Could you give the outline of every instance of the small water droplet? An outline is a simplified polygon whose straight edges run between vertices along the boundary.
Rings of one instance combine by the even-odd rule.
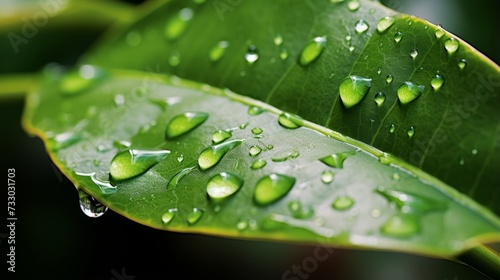
[[[340,196],[335,199],[331,206],[335,209],[341,211],[347,210],[351,208],[354,204],[354,200],[351,197],[347,196],[343,195],[345,196]]]
[[[243,129],[241,130],[246,129],[247,126],[248,128],[249,122],[248,122],[241,124],[239,127],[239,129]]]
[[[190,21],[193,17],[193,13],[192,9],[188,8],[183,8],[178,13],[168,20],[164,30],[165,37],[169,40],[174,40],[180,37],[186,30]]]
[[[386,99],[386,97],[384,93],[380,92],[379,92],[375,95],[374,99],[378,107],[381,107],[384,103]]]
[[[443,28],[439,23],[437,26],[437,29],[435,31],[435,35],[437,39],[439,39],[446,34],[445,33],[445,32]]]
[[[397,181],[401,178],[400,177],[399,173],[396,172],[392,174],[391,178],[396,181]]]
[[[296,158],[300,156],[300,153],[297,151],[295,151],[290,154],[286,156],[282,157],[273,157],[272,160],[274,162],[282,162],[287,161],[287,160]]]
[[[114,102],[116,107],[121,107],[125,104],[125,100],[124,96],[119,94],[114,97]]]
[[[266,160],[261,159],[257,159],[259,160],[254,161],[251,166],[251,170],[252,169],[254,170],[263,168],[267,164]]]
[[[456,39],[452,37],[445,41],[445,48],[447,51],[449,55],[451,55],[455,53],[458,50],[459,46],[459,41]]]
[[[396,32],[394,36],[394,41],[397,43],[399,43],[401,40],[403,36],[403,33],[401,32]]]
[[[193,208],[189,214],[187,216],[187,221],[189,225],[192,225],[196,223],[200,220],[203,215],[203,210],[197,208]]]
[[[260,147],[256,146],[252,146],[249,151],[250,156],[254,157],[260,154],[262,150]]]
[[[49,138],[49,144],[52,150],[54,151],[58,151],[65,148],[69,147],[83,140],[83,138],[79,133],[75,133],[70,131],[62,133]]]
[[[416,215],[406,214],[398,214],[393,216],[386,222],[382,225],[381,229],[382,233],[392,236],[401,237],[407,237],[415,234],[420,231],[419,220]]]
[[[391,84],[393,80],[393,76],[391,75],[387,75],[386,78],[386,82],[387,84]]]
[[[167,185],[167,190],[174,190],[182,179],[187,175],[193,171],[196,167],[197,166],[193,166],[191,167],[185,168],[179,171],[172,176]]]
[[[355,23],[355,31],[358,33],[362,33],[368,30],[369,26],[367,22],[362,19],[361,19]]]
[[[314,209],[310,206],[303,206],[300,201],[296,200],[293,200],[288,203],[288,208],[294,218],[301,219],[307,219],[313,216],[314,214]]]
[[[355,47],[353,46],[349,47],[348,50],[352,53],[355,49]]]
[[[403,104],[407,104],[413,101],[419,97],[423,92],[425,88],[424,86],[420,85],[408,81],[403,83],[398,87],[397,91],[398,97],[402,105]]]
[[[206,191],[210,198],[217,200],[224,199],[234,194],[240,189],[243,184],[243,179],[238,176],[237,175],[225,172],[216,175],[210,178],[207,184]]]
[[[107,72],[100,68],[94,66],[88,65],[82,65],[79,69],[70,71],[65,75],[63,77],[59,84],[59,88],[62,94],[70,96],[79,94],[88,90],[93,87],[97,85],[107,77]]]
[[[103,205],[93,197],[83,191],[80,190],[78,191],[79,195],[79,200],[80,208],[84,214],[88,216],[88,217],[95,218],[102,216],[108,209],[109,208]]]
[[[237,230],[242,231],[248,228],[249,227],[249,223],[248,219],[244,218],[240,218],[236,224],[236,226]]]
[[[141,42],[142,41],[142,37],[141,33],[134,31],[130,31],[126,36],[126,42],[129,46],[134,47],[138,46]]]
[[[346,159],[351,156],[355,155],[355,151],[346,151],[348,152],[336,153],[332,154],[319,159],[320,161],[329,166],[335,168],[343,168],[343,164]]]
[[[113,179],[118,180],[123,180],[127,179],[143,174],[155,165],[166,158],[171,152],[167,150],[147,150],[131,149],[120,152],[111,160],[110,169],[110,174]]]
[[[317,59],[323,51],[326,45],[327,41],[326,35],[321,37],[316,37],[306,44],[302,50],[299,57],[299,64],[303,66],[309,65],[311,63]]]
[[[271,174],[266,176],[265,176],[258,181],[254,190],[254,199],[257,204],[261,206],[265,206],[271,204],[284,197],[291,189],[295,183],[295,178],[286,175],[278,174]]]
[[[381,216],[381,212],[380,209],[376,208],[372,209],[371,213],[370,213],[373,218],[377,218]]]
[[[278,123],[283,127],[290,129],[295,129],[301,127],[303,124],[303,119],[300,117],[296,115],[285,112],[282,112],[278,118]]]
[[[389,130],[390,133],[394,133],[396,129],[396,126],[393,124],[391,124]]]
[[[225,41],[219,41],[210,51],[209,53],[209,57],[210,61],[214,62],[218,61],[223,57],[226,52],[227,48],[230,46],[229,42]]]
[[[253,128],[252,128],[251,132],[255,135],[259,135],[264,131],[259,127],[255,127]]]
[[[413,61],[415,61],[416,57],[417,59],[418,54],[419,54],[417,49],[413,49],[410,53],[410,55]]]
[[[466,59],[462,59],[458,62],[458,66],[460,70],[464,70],[467,67],[468,63]]]
[[[441,75],[437,74],[432,78],[431,83],[431,85],[434,90],[434,91],[438,91],[440,89],[444,82],[444,78]]]
[[[387,16],[380,19],[377,24],[377,29],[379,33],[382,33],[391,27],[394,23],[396,19],[392,17],[388,16]]]
[[[198,158],[198,163],[201,169],[204,170],[208,169],[216,165],[226,154],[228,152],[241,144],[244,140],[238,139],[234,140],[209,147],[202,151]]]
[[[214,133],[212,136],[212,141],[214,144],[218,144],[232,137],[232,132],[229,130],[219,130],[215,132]]]
[[[248,48],[247,52],[245,54],[245,59],[250,65],[257,61],[259,58],[258,50],[257,49],[255,45],[250,45]]]
[[[174,67],[178,66],[181,60],[181,56],[179,51],[173,50],[170,54],[169,58],[168,59],[168,64],[173,67]]]
[[[407,134],[410,139],[414,136],[415,132],[415,130],[414,126],[409,126],[411,127],[407,130]]]
[[[288,58],[289,54],[287,49],[283,48],[282,47],[280,54],[281,55],[279,55],[282,60],[286,60]]]
[[[276,46],[279,46],[283,44],[284,40],[281,34],[278,34],[275,36],[273,41]]]
[[[169,139],[175,138],[188,132],[199,126],[207,120],[209,115],[207,113],[199,112],[187,112],[176,116],[171,119],[167,126],[166,134],[166,138]]]
[[[169,224],[173,219],[178,211],[177,208],[173,208],[169,209],[163,214],[161,218],[163,223],[165,224]]]
[[[462,155],[459,159],[459,165],[464,166],[465,164],[465,159]]]
[[[352,0],[347,3],[347,7],[349,11],[354,11],[358,10],[360,6],[360,2],[357,0]]]
[[[477,155],[478,154],[478,150],[476,149],[474,149],[470,152],[474,155]]]
[[[181,156],[180,154],[177,158],[177,160],[179,163],[183,162],[184,158],[184,155],[181,154]]]
[[[321,174],[321,181],[326,184],[333,182],[334,178],[334,173],[331,171],[323,171]]]
[[[264,109],[260,107],[256,106],[250,106],[248,110],[248,114],[253,116],[261,114],[263,111],[264,113]]]
[[[340,97],[343,103],[346,108],[350,108],[354,106],[360,102],[368,92],[371,87],[371,83],[372,79],[364,77],[356,76],[352,75],[345,79],[340,85],[339,89],[340,93]]]

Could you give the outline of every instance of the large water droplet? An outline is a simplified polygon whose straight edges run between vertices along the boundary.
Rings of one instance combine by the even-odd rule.
[[[340,97],[342,101],[346,108],[350,108],[354,106],[360,102],[368,92],[371,87],[371,83],[372,79],[358,76],[350,76],[343,81],[340,85],[339,89],[340,93]]]
[[[335,168],[342,168],[343,166],[343,162],[349,157],[356,154],[355,153],[354,151],[346,151],[348,152],[336,153],[332,154],[319,159],[320,161],[329,166]]]
[[[262,150],[260,147],[256,146],[252,146],[249,151],[250,156],[254,157],[260,154]]]
[[[203,215],[204,211],[198,208],[193,208],[189,214],[187,216],[187,221],[189,225],[192,225],[196,223],[200,220]]]
[[[361,19],[355,23],[355,31],[358,33],[362,33],[368,30],[369,26],[367,22],[362,19]]]
[[[232,132],[229,130],[219,130],[215,132],[214,133],[212,136],[212,141],[214,144],[218,144],[232,137]]]
[[[266,160],[261,159],[257,159],[259,160],[254,161],[251,166],[251,169],[255,170],[258,169],[262,168],[267,164]]]
[[[392,236],[401,237],[407,237],[415,234],[420,231],[419,220],[418,216],[407,214],[399,214],[391,217],[387,222],[382,225],[381,229],[382,233]]]
[[[419,54],[417,49],[414,49],[410,51],[410,57],[411,57],[413,61],[415,61],[418,55]]]
[[[209,55],[209,57],[210,61],[214,62],[218,61],[223,57],[226,52],[226,49],[230,46],[229,42],[225,41],[220,41],[210,50]]]
[[[379,92],[375,95],[374,99],[378,107],[381,107],[384,103],[386,99],[386,97],[384,93],[380,92]]]
[[[439,39],[446,34],[445,33],[445,32],[441,25],[438,24],[435,33],[436,38]]]
[[[148,150],[130,149],[118,153],[112,160],[110,166],[110,174],[113,179],[118,180],[123,180],[131,178],[142,174],[167,157],[171,152],[167,150]]]
[[[402,32],[396,32],[394,36],[394,41],[397,43],[399,43],[401,40],[403,36]]]
[[[248,48],[247,52],[246,52],[244,57],[245,59],[250,65],[257,61],[259,58],[258,50],[257,49],[255,45],[250,45]]]
[[[434,91],[438,91],[440,89],[444,82],[444,78],[441,75],[437,74],[432,78],[431,83],[431,85],[434,90]]]
[[[192,167],[185,168],[175,173],[169,181],[167,185],[167,190],[174,190],[182,179],[183,178],[190,173],[196,168],[196,166],[192,166]]]
[[[295,129],[301,127],[303,124],[303,119],[300,117],[296,115],[285,112],[283,112],[278,118],[278,123],[283,127],[290,129]]]
[[[79,195],[79,201],[80,207],[83,213],[89,217],[96,218],[102,216],[108,209],[107,207],[103,205],[93,197],[83,191],[80,190],[78,191]]]
[[[388,16],[387,16],[380,19],[377,24],[377,29],[379,33],[381,33],[385,31],[393,25],[396,19],[392,17]]]
[[[354,201],[351,197],[347,196],[343,195],[345,196],[340,196],[335,199],[331,206],[335,209],[341,211],[347,210],[351,208],[353,206],[354,202]]]
[[[397,90],[398,97],[402,105],[403,104],[407,104],[418,98],[423,92],[425,88],[424,86],[420,85],[407,81],[400,85]]]
[[[93,87],[97,85],[106,78],[107,74],[103,69],[94,66],[88,65],[82,65],[79,69],[68,72],[62,79],[59,84],[59,88],[62,94],[67,95],[76,95],[86,91]]]
[[[177,14],[168,20],[164,30],[165,37],[169,40],[175,40],[183,34],[187,28],[189,23],[193,16],[193,11],[189,8],[185,8],[180,10]]]
[[[327,40],[326,36],[321,36],[323,37],[316,37],[306,44],[302,50],[299,57],[299,64],[303,66],[309,65],[311,63],[317,59],[323,51],[326,45]]]
[[[243,184],[243,179],[238,176],[237,175],[225,172],[216,175],[210,178],[207,184],[206,191],[210,198],[217,200],[224,199],[234,194],[240,189]]]
[[[234,148],[240,145],[244,140],[238,139],[216,145],[207,148],[202,151],[198,158],[198,163],[201,169],[204,170],[208,169],[216,165],[224,156],[228,152]]]
[[[321,174],[321,181],[326,184],[333,182],[334,178],[334,173],[332,171],[328,170],[329,171],[323,171]]]
[[[360,6],[360,2],[357,0],[352,0],[348,2],[347,5],[348,10],[353,11],[354,11],[358,10]]]
[[[209,115],[207,113],[199,112],[187,112],[176,116],[171,119],[167,126],[166,135],[166,139],[171,139],[177,137],[186,133],[192,130],[200,125],[207,120]]]
[[[306,219],[312,217],[314,214],[314,209],[310,206],[303,206],[300,201],[297,200],[293,200],[288,203],[288,208],[294,218],[301,219]]]
[[[456,39],[452,37],[445,41],[445,48],[447,51],[449,55],[451,55],[455,53],[458,50],[459,46],[459,41]]]
[[[295,178],[286,175],[278,174],[270,174],[260,179],[257,183],[254,192],[254,198],[255,202],[259,205],[264,206],[271,204],[284,197],[291,189],[295,183]]]
[[[177,208],[173,208],[169,209],[163,214],[161,218],[163,223],[165,224],[169,224],[173,219],[178,211]]]

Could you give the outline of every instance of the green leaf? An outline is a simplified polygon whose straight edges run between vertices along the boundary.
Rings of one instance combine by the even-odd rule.
[[[500,115],[496,112],[500,106],[500,68],[463,41],[441,28],[423,20],[387,9],[374,1],[292,1],[257,1],[243,1],[235,6],[218,1],[197,5],[183,1],[172,1],[156,7],[147,15],[88,54],[83,62],[111,67],[168,73],[221,88],[228,88],[243,95],[249,96],[393,154],[437,177],[496,213],[500,214],[499,194],[500,178],[497,173],[500,162]],[[132,45],[126,41],[129,34],[140,34],[140,43]],[[164,33],[175,27],[180,29],[173,35]],[[366,81],[362,85],[355,81]]]
[[[184,232],[205,233],[231,237],[304,242],[321,242],[328,245],[397,250],[443,257],[451,257],[489,240],[499,240],[500,221],[493,213],[435,178],[389,154],[256,100],[203,84],[151,73],[101,69],[86,65],[81,73],[89,79],[86,87],[70,95],[60,86],[67,78],[58,67],[50,66],[44,72],[44,79],[40,89],[29,95],[24,122],[25,128],[43,138],[54,161],[79,190],[81,207],[89,216],[100,216],[107,207],[137,222],[160,229]],[[185,125],[184,133],[172,138],[165,134],[172,124],[179,130]],[[204,117],[202,122],[180,122],[172,120],[195,115]],[[92,80],[87,73],[101,73],[108,78]],[[220,131],[227,131],[223,140],[219,139]],[[70,71],[69,78],[76,79]]]

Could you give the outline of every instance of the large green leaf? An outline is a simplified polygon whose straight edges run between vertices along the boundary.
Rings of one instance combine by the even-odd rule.
[[[466,43],[431,23],[386,9],[378,3],[370,1],[262,1],[214,1],[199,5],[182,1],[170,1],[154,9],[146,16],[89,54],[82,62],[112,67],[164,72],[237,92],[258,99],[391,153],[426,171],[473,198],[496,213],[500,213],[499,194],[500,177],[496,175],[500,162],[500,116],[497,112],[500,105],[500,70],[497,66]],[[352,76],[371,79],[371,86],[365,96],[361,94],[344,105],[339,94],[340,83]],[[321,54],[309,64],[301,62],[301,53],[314,38],[326,45]],[[374,100],[378,94],[386,97],[379,105]],[[405,91],[405,87],[414,89],[415,96]],[[217,45],[221,50],[220,58],[214,51]]]
[[[333,131],[296,117],[259,101],[205,85],[151,73],[107,70],[88,65],[64,75],[58,67],[47,67],[41,88],[29,96],[25,118],[25,127],[45,140],[48,149],[54,161],[80,191],[81,206],[87,214],[98,216],[108,207],[133,220],[156,228],[175,231],[206,233],[224,236],[307,242],[321,242],[330,245],[399,250],[436,256],[453,256],[487,241],[500,239],[500,221],[494,214],[440,181],[395,157]]]

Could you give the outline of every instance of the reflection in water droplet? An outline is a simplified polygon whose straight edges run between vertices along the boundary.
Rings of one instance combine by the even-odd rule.
[[[262,129],[258,127],[254,127],[254,129],[253,127],[251,131],[254,135],[258,135],[262,133],[263,131]]]
[[[369,26],[363,19],[360,19],[360,20],[356,22],[355,27],[355,31],[358,33],[362,33],[368,30]]]
[[[206,187],[206,191],[210,198],[217,200],[224,199],[236,193],[240,189],[243,184],[243,179],[238,176],[237,175],[225,172],[216,175],[210,178],[208,182]]]
[[[204,170],[208,169],[216,165],[224,156],[228,152],[241,144],[245,140],[239,139],[234,140],[209,147],[202,151],[198,158],[198,163],[201,169]]]
[[[262,150],[260,147],[256,146],[252,146],[249,151],[250,156],[254,157],[260,154]]]
[[[215,132],[214,133],[212,136],[212,141],[214,144],[218,144],[232,137],[232,132],[229,130],[219,130]]]
[[[181,180],[183,178],[190,173],[196,168],[196,166],[192,166],[192,167],[185,168],[175,173],[169,181],[167,185],[167,190],[174,190],[177,186]]]
[[[286,175],[278,174],[271,174],[262,178],[258,181],[254,190],[254,199],[257,204],[261,206],[265,206],[271,204],[284,197],[291,189],[295,183],[295,178]]]
[[[279,116],[278,121],[278,123],[283,127],[290,129],[295,129],[301,127],[303,124],[303,119],[300,117],[296,115],[284,112]]]
[[[394,36],[394,41],[397,43],[399,43],[401,40],[403,36],[402,32],[396,32]]]
[[[164,30],[165,37],[169,40],[174,40],[184,33],[188,26],[189,21],[193,18],[193,11],[189,8],[183,8],[179,12],[168,20]]]
[[[407,81],[400,85],[397,90],[398,97],[402,105],[403,104],[407,104],[413,101],[419,97],[423,92],[425,88],[424,86],[420,85]]]
[[[251,169],[255,170],[258,169],[263,168],[267,163],[266,161],[262,159],[257,159],[259,160],[254,161],[251,166]]]
[[[210,51],[209,53],[209,57],[210,61],[214,62],[218,61],[223,57],[226,52],[227,48],[230,46],[229,42],[225,41],[219,41]]]
[[[310,206],[303,206],[300,201],[296,200],[293,200],[288,203],[288,208],[294,218],[301,219],[307,219],[313,216],[314,214],[314,209]]]
[[[148,150],[130,149],[118,153],[112,160],[110,166],[110,174],[113,179],[118,180],[123,180],[131,178],[140,175],[144,173],[161,161],[165,159],[171,152],[167,150]]]
[[[455,53],[458,50],[459,46],[459,41],[456,39],[452,37],[445,41],[445,48],[447,51],[449,55],[451,55]]]
[[[246,61],[251,65],[260,58],[259,57],[258,51],[255,45],[250,45],[248,48],[248,49],[244,56]]]
[[[173,219],[178,211],[177,208],[173,208],[169,209],[163,214],[161,218],[163,223],[165,224],[169,224]]]
[[[203,123],[207,120],[209,115],[207,113],[199,112],[187,112],[173,117],[167,125],[166,136],[167,139],[171,139],[182,135],[192,130],[197,127]]]
[[[334,173],[331,171],[323,171],[321,175],[321,181],[326,184],[333,182],[334,178]]]
[[[351,208],[354,204],[354,200],[351,197],[347,196],[338,196],[334,201],[331,206],[335,209],[341,211],[347,210]]]
[[[78,192],[79,196],[79,201],[80,207],[83,213],[89,217],[94,218],[96,218],[102,216],[108,209],[107,207],[103,205],[93,197],[83,191],[79,190]]]
[[[386,97],[384,93],[380,92],[378,92],[375,96],[375,98],[374,99],[378,107],[380,107],[384,104]]]
[[[434,91],[438,91],[440,89],[444,82],[444,78],[441,75],[437,74],[432,78],[431,83],[431,85],[434,90]]]
[[[387,16],[380,19],[377,24],[377,29],[379,33],[381,33],[385,31],[393,25],[396,19],[392,17],[388,16]]]
[[[326,36],[321,36],[323,37],[316,37],[306,44],[302,50],[299,57],[299,64],[303,66],[309,65],[311,63],[317,59],[323,51],[326,45],[327,40]]]
[[[355,151],[346,151],[348,152],[336,153],[332,154],[319,159],[320,161],[329,166],[335,168],[342,168],[343,166],[343,162],[349,157],[355,155]]]
[[[352,75],[345,79],[340,85],[339,89],[340,93],[340,97],[342,101],[346,108],[350,108],[358,104],[364,97],[368,92],[371,87],[371,83],[372,79],[364,77],[356,76]]]
[[[203,210],[197,208],[193,208],[191,212],[187,215],[187,221],[189,225],[192,225],[196,223],[200,220],[203,215]]]

